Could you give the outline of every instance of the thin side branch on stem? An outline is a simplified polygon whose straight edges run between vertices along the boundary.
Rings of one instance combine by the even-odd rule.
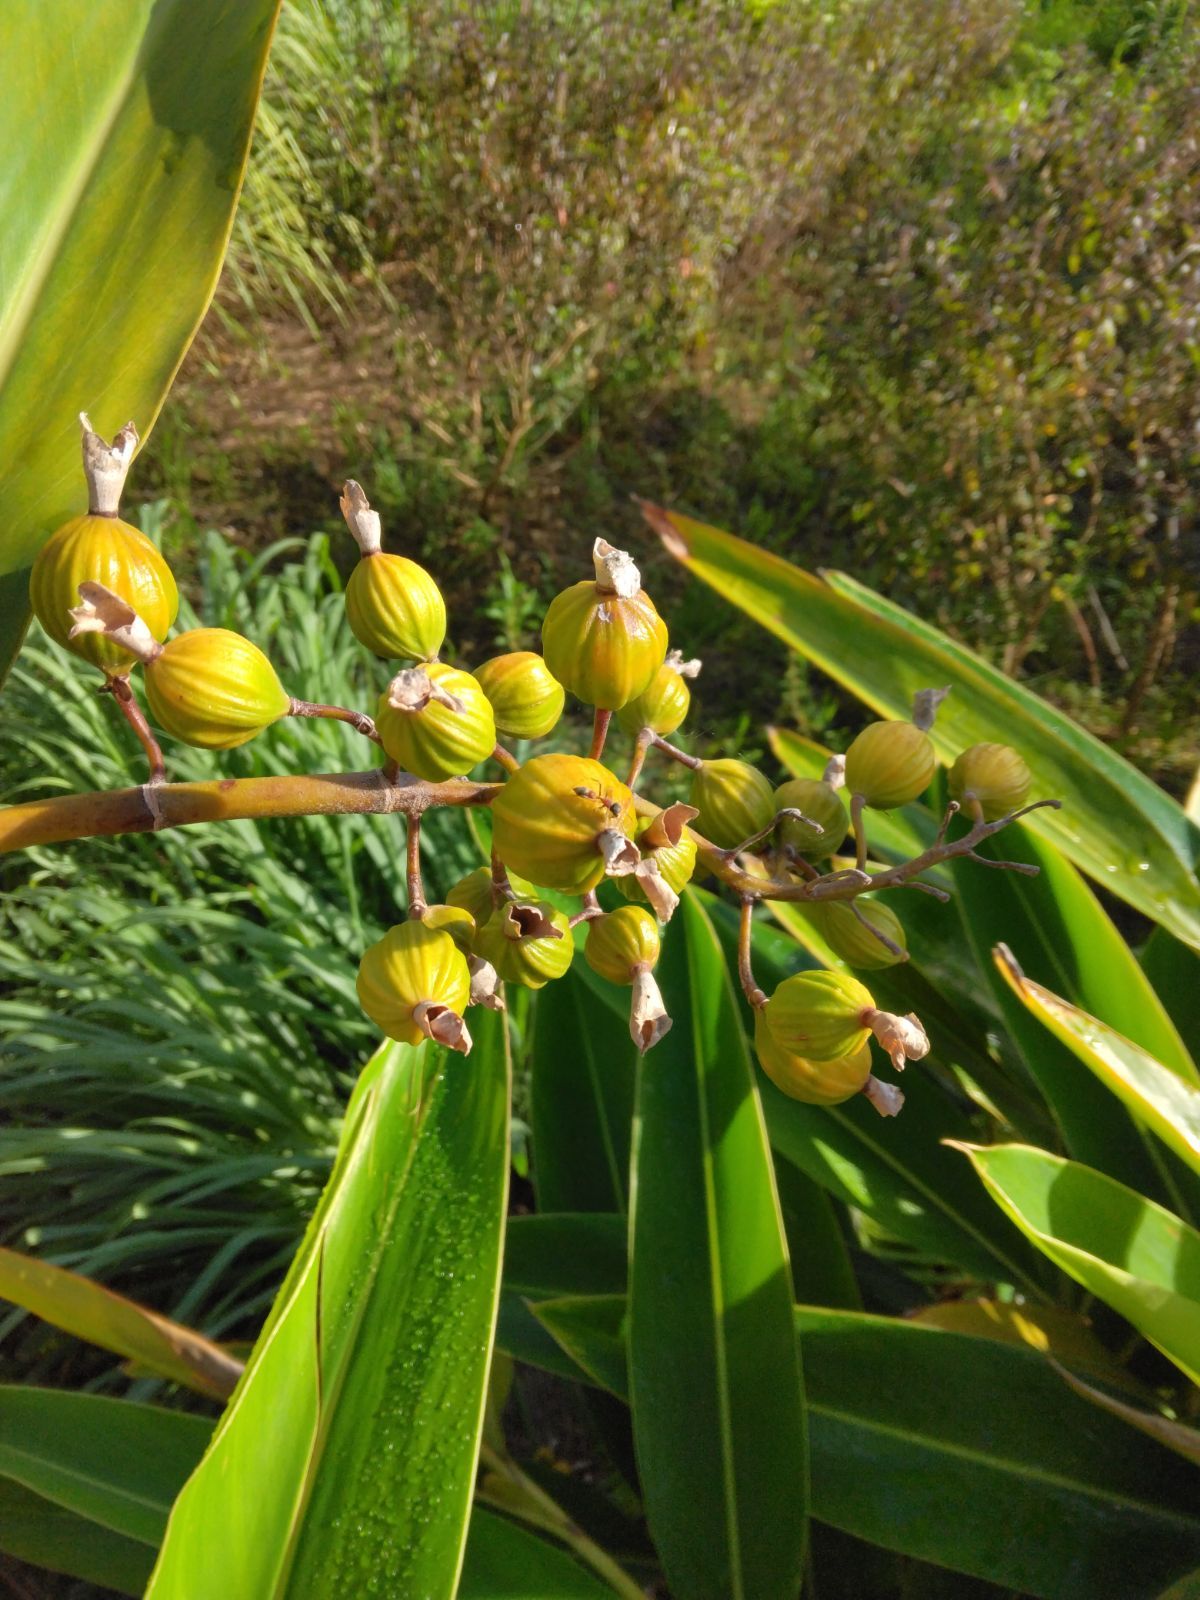
[[[597,707],[595,711],[591,746],[589,751],[590,759],[598,761],[602,756],[613,714],[611,710]]]
[[[766,1005],[769,996],[756,984],[752,968],[752,928],[755,899],[754,895],[742,895],[739,928],[738,951],[738,974],[743,991],[749,1004],[756,1009],[760,1009]]]
[[[420,857],[421,813],[414,813],[406,817],[406,856],[408,911],[409,918],[419,920],[423,917],[427,908],[422,876]]]
[[[377,744],[382,742],[372,718],[365,713],[337,706],[304,701],[293,697],[290,703],[289,716],[335,720],[348,724],[361,734]]]
[[[127,676],[121,675],[111,679],[100,692],[110,693],[145,751],[149,766],[148,785],[157,786],[165,782],[165,765],[161,748],[142,710]]]

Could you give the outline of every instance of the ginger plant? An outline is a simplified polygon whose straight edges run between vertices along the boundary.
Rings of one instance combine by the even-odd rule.
[[[951,856],[1027,873],[1029,866],[980,857],[979,844],[1051,798],[1028,802],[1033,776],[1016,750],[980,743],[961,753],[949,773],[950,800],[932,846],[894,866],[871,862],[868,814],[917,801],[937,770],[929,729],[945,691],[920,691],[910,721],[871,722],[817,780],[792,780],[775,789],[765,775],[740,759],[701,760],[669,742],[686,718],[699,662],[668,651],[668,633],[630,555],[597,538],[592,575],[557,595],[545,614],[542,655],[527,651],[498,656],[470,673],[442,660],[447,610],[434,578],[410,558],[384,551],[380,519],[359,484],[347,481],[339,503],[361,556],[345,590],[349,624],[363,647],[398,666],[372,713],[292,698],[259,646],[226,628],[198,628],[168,637],[179,599],[170,569],[147,539],[119,518],[119,500],[138,435],[129,423],[108,446],[81,417],[90,510],[51,537],[35,564],[31,587],[35,612],[52,639],[104,673],[104,684],[147,753],[148,780],[138,787],[13,805],[0,815],[0,849],[246,817],[361,812],[405,817],[408,917],[362,955],[357,991],[366,1014],[391,1038],[470,1052],[469,1007],[503,1008],[503,983],[539,988],[566,973],[576,952],[571,928],[586,923],[584,958],[601,977],[631,989],[630,1036],[645,1053],[672,1025],[653,975],[665,927],[694,873],[710,874],[741,903],[738,978],[755,1015],[755,1045],[764,1071],[789,1096],[831,1106],[862,1092],[882,1115],[896,1114],[904,1096],[872,1072],[872,1038],[897,1070],[930,1050],[919,1019],[881,1011],[864,983],[841,972],[803,973],[784,980],[770,997],[756,984],[751,961],[752,912],[764,900],[802,901],[812,909],[830,946],[850,966],[866,972],[907,960],[903,923],[879,895],[903,888],[948,898],[922,875]],[[132,684],[139,667],[152,722],[173,739],[210,749],[234,748],[285,716],[335,718],[353,727],[383,755],[362,772],[169,784],[161,748]],[[422,816],[439,805],[491,809],[492,863],[455,885],[443,906],[427,903],[419,858]],[[587,754],[556,751],[519,761],[501,739],[540,740],[557,727],[569,692],[593,710]],[[690,802],[659,806],[641,790],[650,752],[691,769]],[[634,741],[624,782],[605,761],[613,717]],[[605,912],[596,892],[609,879],[631,904]],[[492,762],[496,779],[469,776]],[[576,897],[573,913],[550,896]]]

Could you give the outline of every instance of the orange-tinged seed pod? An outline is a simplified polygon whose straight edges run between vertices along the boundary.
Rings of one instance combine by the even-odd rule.
[[[701,665],[698,660],[684,661],[679,651],[671,651],[644,691],[617,712],[618,723],[626,732],[635,734],[646,726],[664,738],[672,734],[684,723],[690,707],[690,691],[687,680],[698,675]]]
[[[408,921],[392,928],[364,953],[357,976],[357,993],[364,1011],[389,1038],[415,1046],[428,1037],[466,1054],[472,1042],[461,1017],[470,999],[471,982],[467,959],[449,932],[417,921]]]
[[[696,825],[700,833],[721,848],[730,849],[769,826],[775,814],[774,791],[765,776],[746,762],[730,758],[723,758],[704,762],[693,774],[689,797],[699,814]]]
[[[179,600],[176,583],[165,560],[147,537],[117,515],[120,493],[139,436],[130,423],[115,436],[111,448],[91,430],[84,416],[83,456],[89,496],[89,513],[69,520],[52,535],[33,562],[29,590],[32,609],[48,635],[57,643],[111,675],[126,672],[138,657],[101,631],[88,631],[71,636],[71,610],[76,606],[81,583],[98,583],[121,598],[141,617],[153,638],[161,643],[176,618]]]
[[[187,744],[210,749],[230,749],[245,743],[289,712],[291,701],[268,658],[255,644],[234,632],[216,627],[188,631],[168,641],[158,656],[146,664],[144,675],[148,704],[153,717],[163,730]]]
[[[574,943],[566,914],[544,901],[506,901],[477,932],[473,947],[477,955],[490,963],[504,980],[536,990],[567,972],[574,955]]]
[[[608,981],[621,986],[632,984],[637,967],[655,967],[661,948],[658,924],[650,912],[631,904],[591,920],[587,924],[585,958],[594,971]]]
[[[533,652],[514,652],[492,658],[477,669],[474,675],[492,706],[497,730],[502,734],[528,739],[544,737],[555,727],[561,717],[565,702],[565,690],[550,671],[542,657]]]
[[[927,789],[936,769],[936,755],[929,735],[911,722],[880,721],[868,725],[856,737],[846,752],[845,783],[850,794],[861,795],[867,804],[878,809],[890,809],[916,800]]]
[[[543,655],[552,674],[572,695],[595,707],[617,711],[645,690],[663,663],[667,647],[667,630],[650,598],[641,588],[639,572],[627,554],[598,539],[593,550],[596,579],[583,581],[558,594],[547,609],[542,628]]]
[[[780,1090],[791,1098],[809,1104],[830,1106],[842,1103],[864,1090],[871,1075],[871,1054],[869,1044],[865,1043],[854,1052],[820,1062],[789,1052],[774,1039],[766,1022],[764,1013],[760,1010],[755,1020],[755,1046],[759,1061],[765,1073]]]
[[[1006,745],[986,742],[974,745],[961,753],[951,768],[949,776],[950,794],[963,805],[971,798],[977,801],[985,819],[992,822],[1025,804],[1032,786],[1032,773],[1017,751]]]
[[[844,842],[851,823],[846,807],[837,789],[823,780],[797,778],[786,781],[775,791],[774,802],[776,811],[792,808],[801,811],[812,822],[803,822],[794,818],[784,818],[779,825],[779,839],[806,859],[819,860],[836,853]]]
[[[374,654],[389,659],[435,660],[443,644],[446,631],[446,609],[440,590],[431,575],[417,563],[405,557],[382,551],[380,517],[371,508],[361,487],[352,480],[345,483],[340,505],[348,526],[359,547],[361,558],[347,582],[345,593],[346,616],[357,639]]]
[[[792,975],[780,984],[760,1014],[772,1038],[784,1053],[813,1061],[827,1061],[858,1054],[871,1036],[871,1019],[876,1013],[874,1001],[866,987],[847,974],[830,971],[813,971]]]
[[[639,858],[631,840],[636,820],[630,790],[600,763],[586,758],[557,753],[533,757],[505,782],[492,804],[494,848],[506,866],[543,887],[577,895],[595,887],[607,871],[632,870]]]
[[[464,774],[492,753],[496,740],[492,707],[473,677],[444,663],[433,662],[421,667],[401,670],[379,700],[375,721],[385,752],[405,770],[431,783]]]
[[[881,970],[903,961],[907,947],[904,927],[889,905],[859,897],[852,902],[844,901],[817,902],[815,906],[817,926],[832,950],[850,966],[862,970]],[[877,928],[900,952],[893,951],[871,929]],[[861,918],[855,914],[855,906],[861,914]]]

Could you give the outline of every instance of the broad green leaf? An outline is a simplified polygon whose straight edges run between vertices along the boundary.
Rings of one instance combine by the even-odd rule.
[[[0,1247],[0,1298],[10,1300],[71,1334],[133,1361],[142,1368],[214,1398],[224,1399],[233,1391],[243,1364],[203,1336],[70,1271]]]
[[[0,1385],[0,1476],[15,1480],[29,1490],[123,1536],[154,1546],[161,1539],[170,1503],[201,1456],[213,1428],[206,1419],[143,1404],[68,1391]]]
[[[148,1594],[156,1600],[255,1600],[379,1589],[450,1599],[457,1583],[474,1477],[492,1344],[508,1173],[509,1074],[503,1016],[482,1011],[474,1021],[475,1049],[469,1058],[387,1044],[367,1064],[351,1099],[335,1169],[295,1261],[207,1454],[177,1502]]]
[[[793,1300],[859,1310],[862,1304],[846,1239],[834,1204],[827,1191],[788,1160],[776,1153],[773,1162],[790,1263]]]
[[[1123,1420],[1195,1466],[1200,1468],[1200,1430],[1154,1412],[1130,1404],[1083,1381],[1060,1364],[1053,1362],[1063,1380],[1077,1394]]]
[[[1098,1172],[1025,1145],[964,1148],[993,1199],[1046,1255],[1093,1294],[1113,1307],[1197,1383],[1200,1370],[1200,1234],[1162,1207]]]
[[[25,572],[43,542],[67,517],[86,508],[77,415],[83,409],[106,437],[131,417],[147,435],[215,288],[234,213],[279,0],[127,0],[118,11],[83,0],[7,0],[3,19],[10,48],[0,53],[0,216],[0,479],[6,487],[0,553],[0,678],[19,644],[27,611]]]
[[[603,1295],[573,1295],[531,1303],[531,1311],[539,1323],[546,1328],[568,1357],[590,1380],[626,1401],[629,1396],[628,1344],[628,1299],[624,1293]]]
[[[1042,1353],[1062,1365],[1138,1395],[1142,1400],[1149,1398],[1149,1391],[1133,1380],[1078,1312],[1057,1306],[1035,1306],[1021,1301],[1003,1302],[993,1299],[950,1299],[938,1301],[909,1313],[909,1320],[919,1325],[994,1340]]]
[[[684,1600],[793,1600],[799,1586],[805,1545],[806,1453],[799,1355],[792,1323],[788,1261],[763,1119],[728,973],[712,924],[690,894],[679,908],[658,974],[674,1028],[638,1066],[630,1224],[630,1365],[634,1431],[648,1522],[673,1593]]]
[[[1011,955],[1003,945],[995,951],[995,966],[1021,1004],[1080,1060],[1135,1114],[1194,1171],[1200,1172],[1200,1089],[1116,1030],[1026,976],[1012,960]]]
[[[1043,1299],[1054,1275],[1013,1225],[987,1202],[986,1196],[963,1183],[957,1161],[942,1141],[970,1139],[972,1122],[942,1088],[915,1063],[906,1073],[904,1108],[897,1119],[881,1119],[862,1096],[830,1108],[803,1104],[784,1095],[759,1070],[757,1080],[772,1146],[836,1198],[866,1214],[885,1232],[933,1258],[956,1264],[982,1280],[1010,1282]],[[753,955],[757,979],[769,993],[797,966],[795,943],[768,923],[755,925]],[[736,914],[710,897],[702,897],[731,961],[736,947]]]
[[[1062,799],[1062,811],[1042,810],[1031,815],[1030,826],[1094,879],[1196,948],[1200,948],[1200,887],[1195,868],[1200,849],[1200,831],[1165,792],[1062,713],[935,628],[844,575],[829,572],[821,579],[734,536],[658,507],[642,507],[674,558],[885,717],[908,718],[915,690],[948,684],[953,691],[940,710],[932,735],[942,761],[952,761],[963,748],[980,741],[1004,741],[1019,749],[1033,771],[1037,795]]]
[[[477,1508],[472,1516],[458,1600],[611,1600],[614,1591],[596,1578],[564,1551],[501,1517]]]
[[[814,1517],[872,1543],[1050,1600],[1094,1600],[1099,1595],[1149,1600],[1165,1582],[1194,1566],[1200,1545],[1200,1473],[1070,1390],[1047,1359],[1027,1349],[900,1320],[812,1307],[794,1309],[804,1352]],[[619,1343],[624,1307],[619,1296],[539,1304],[536,1311],[593,1379],[622,1394]]]
[[[534,1174],[539,1206],[546,1211],[625,1212],[628,1203],[629,1159],[634,1083],[634,1051],[626,1020],[598,1000],[574,970],[537,994],[530,1085]]]
[[[1200,1049],[1200,954],[1162,928],[1156,928],[1141,951],[1141,965],[1157,994],[1182,1036],[1196,1049]]]
[[[515,1358],[571,1378],[577,1376],[558,1346],[530,1311],[527,1302],[567,1294],[625,1293],[627,1282],[627,1219],[622,1215],[594,1213],[545,1213],[508,1219],[503,1273],[496,1339],[500,1348]]]
[[[153,1566],[154,1552],[152,1546],[129,1539],[33,1493],[15,1481],[0,1477],[0,1550],[19,1559],[126,1595],[141,1596]]]

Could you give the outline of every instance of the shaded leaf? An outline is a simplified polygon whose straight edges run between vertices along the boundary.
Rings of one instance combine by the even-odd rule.
[[[129,1539],[37,1495],[12,1480],[0,1477],[0,1551],[24,1561],[132,1596],[142,1595],[153,1565],[154,1553],[152,1546]]]

